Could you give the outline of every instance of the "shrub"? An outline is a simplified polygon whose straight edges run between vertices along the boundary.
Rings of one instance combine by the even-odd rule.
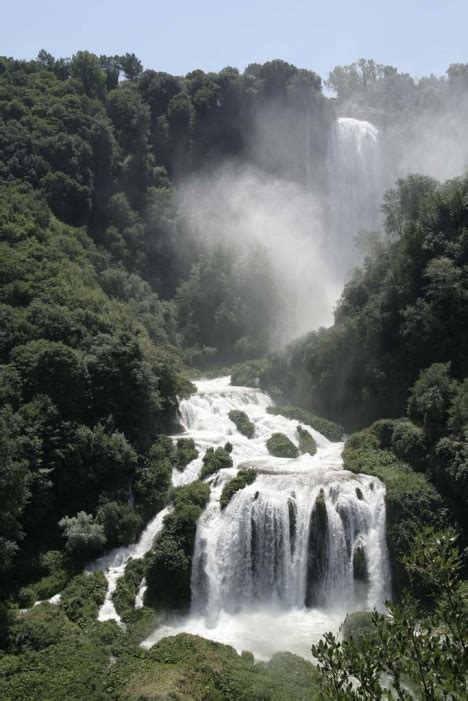
[[[171,481],[173,456],[174,450],[172,440],[167,436],[160,436],[151,447],[142,467],[137,471],[135,481],[135,495],[138,508],[142,513],[146,521],[151,518],[166,504]]]
[[[287,436],[281,433],[274,433],[268,440],[266,444],[270,454],[276,457],[287,458],[294,458],[298,457],[299,453],[298,449]]]
[[[212,448],[208,448],[203,459],[203,466],[200,475],[200,479],[204,479],[207,477],[223,468],[232,467],[233,463],[230,454],[223,448],[219,447],[215,450]]]
[[[356,611],[347,615],[341,627],[341,634],[344,641],[353,640],[355,644],[359,647],[359,643],[363,638],[375,633],[372,621],[372,613],[367,611]]]
[[[125,546],[135,542],[138,533],[142,525],[142,517],[129,505],[113,501],[107,502],[100,506],[97,512],[97,519],[103,526],[108,548],[109,547]]]
[[[428,459],[426,442],[423,430],[419,427],[409,421],[401,421],[395,423],[391,441],[391,447],[396,456],[409,463],[415,469],[421,471],[425,471]]]
[[[229,481],[223,488],[220,499],[220,503],[221,509],[226,508],[232,498],[235,494],[246,486],[253,483],[255,480],[257,475],[254,469],[246,469],[244,470],[240,470],[236,477]]]
[[[67,516],[60,520],[59,524],[63,531],[63,537],[66,538],[66,548],[72,557],[77,558],[80,562],[84,562],[102,551],[106,543],[106,539],[103,525],[95,521],[92,515],[86,513],[81,511],[74,517]]]
[[[268,407],[267,412],[274,415],[280,415],[290,419],[295,420],[312,427],[331,441],[340,441],[345,431],[341,425],[297,407],[284,405],[285,406],[278,406]]]
[[[249,420],[248,415],[244,412],[240,410],[231,410],[229,413],[229,419],[235,424],[238,431],[249,439],[253,437],[255,431],[255,427],[253,423]]]
[[[443,498],[425,475],[413,471],[410,466],[401,460],[390,451],[379,449],[379,441],[372,427],[351,435],[347,441],[343,453],[344,468],[353,472],[377,476],[386,486],[386,533],[392,571],[392,583],[396,595],[400,595],[406,580],[400,559],[406,554],[411,546],[414,522],[441,527],[447,526],[448,514]]]
[[[317,446],[315,441],[311,434],[307,430],[303,429],[299,424],[297,427],[297,431],[299,438],[299,451],[302,453],[307,453],[313,456],[317,450]]]
[[[242,363],[238,363],[233,366],[231,370],[231,384],[235,386],[259,387],[261,376],[268,364],[268,360],[253,360]]]
[[[397,423],[397,421],[393,419],[381,419],[372,424],[371,429],[373,433],[378,439],[378,447],[382,449],[386,449],[391,447],[391,443],[395,426]]]
[[[56,643],[64,636],[65,632],[70,629],[71,625],[60,608],[54,605],[46,603],[35,607],[17,619],[11,626],[8,636],[8,647],[15,652],[37,651],[42,650]]]
[[[155,607],[166,606],[180,609],[188,607],[190,603],[190,584],[191,566],[197,522],[209,498],[210,490],[208,485],[200,481],[172,490],[172,499],[175,509],[165,518],[163,530],[155,540],[153,551],[146,558],[144,572],[148,587],[144,602]]]
[[[126,566],[124,576],[119,579],[117,583],[116,589],[112,597],[116,610],[126,624],[133,622],[139,618],[140,611],[135,608],[135,600],[142,580],[144,575],[145,564],[143,559],[129,560]]]
[[[63,592],[61,597],[60,606],[65,612],[69,619],[82,625],[91,621],[95,621],[98,611],[104,600],[107,588],[107,581],[102,571],[90,574],[81,574],[75,577],[67,586]]]
[[[194,440],[190,438],[181,438],[177,440],[175,452],[175,466],[178,470],[182,471],[187,465],[198,457],[198,452],[195,446]]]

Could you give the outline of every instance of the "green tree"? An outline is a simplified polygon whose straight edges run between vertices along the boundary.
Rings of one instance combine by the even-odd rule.
[[[94,54],[87,51],[79,51],[72,57],[70,67],[71,76],[82,82],[85,94],[89,97],[93,97],[103,99],[105,95],[106,77],[101,65],[99,58]]]
[[[74,517],[65,517],[58,523],[63,531],[63,536],[66,540],[66,548],[70,554],[81,562],[83,562],[99,553],[106,544],[106,539],[104,531],[104,526],[95,522],[93,516],[81,511]]]
[[[456,699],[465,697],[466,688],[468,609],[465,589],[460,579],[461,557],[455,545],[455,533],[450,530],[438,532],[426,528],[419,531],[415,538],[412,553],[404,560],[411,587],[400,605],[388,604],[388,615],[373,612],[371,624],[343,642],[338,642],[333,634],[329,633],[316,645],[312,646],[312,653],[319,663],[322,677],[322,692],[325,698],[340,700],[397,698],[401,699],[420,698],[428,701],[437,698]],[[430,592],[429,610],[424,594]]]
[[[127,53],[119,57],[120,66],[125,76],[128,80],[134,81],[140,76],[143,71],[143,66],[141,62],[134,53]]]

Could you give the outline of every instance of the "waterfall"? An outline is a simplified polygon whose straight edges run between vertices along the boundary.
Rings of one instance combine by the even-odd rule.
[[[390,593],[389,567],[385,535],[385,488],[377,478],[344,472],[341,455],[343,444],[331,442],[309,426],[300,424],[313,435],[318,447],[315,455],[304,454],[295,459],[274,458],[268,453],[266,442],[273,432],[282,432],[297,444],[297,422],[267,412],[272,400],[258,389],[231,386],[229,377],[196,382],[198,393],[180,403],[180,413],[186,436],[194,439],[201,455],[181,473],[174,471],[174,482],[179,484],[196,479],[201,466],[201,456],[206,447],[232,443],[233,467],[222,470],[210,478],[211,498],[198,523],[192,567],[192,609],[189,617],[159,628],[143,644],[148,647],[163,637],[183,630],[231,644],[239,650],[250,649],[260,657],[267,657],[278,649],[289,649],[307,656],[312,641],[328,630],[336,630],[347,611],[382,608]],[[242,468],[253,468],[257,474],[256,481],[235,494],[225,509],[220,508],[220,497],[224,486]],[[243,410],[256,427],[251,440],[239,433],[228,416],[231,409]]]
[[[331,127],[328,144],[327,162],[328,186],[332,235],[330,242],[337,266],[344,271],[360,259],[354,243],[355,236],[363,229],[376,229],[379,224],[379,208],[384,187],[383,178],[383,171],[379,130],[368,121],[342,117],[337,119]]]

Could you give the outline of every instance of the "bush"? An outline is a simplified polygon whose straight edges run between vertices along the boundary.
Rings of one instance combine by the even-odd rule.
[[[415,470],[424,471],[427,469],[428,455],[427,447],[424,433],[422,429],[409,421],[401,421],[395,423],[391,441],[391,447],[396,456],[409,463]]]
[[[198,457],[198,452],[195,446],[194,440],[190,438],[181,438],[177,440],[175,452],[175,466],[178,470],[182,471],[187,465]]]
[[[235,424],[238,431],[249,439],[253,437],[255,431],[255,427],[253,423],[249,420],[248,415],[244,411],[238,410],[231,410],[229,413],[229,419]]]
[[[297,427],[297,431],[299,438],[299,451],[302,453],[307,453],[313,456],[317,450],[317,446],[315,441],[311,434],[307,430],[303,429],[299,424]]]
[[[128,545],[136,541],[138,533],[142,525],[142,517],[136,512],[134,508],[127,504],[123,504],[112,501],[103,504],[97,511],[97,521],[103,525],[107,545],[109,548]]]
[[[287,436],[281,433],[274,433],[268,440],[266,444],[267,448],[271,455],[282,458],[294,458],[298,457],[299,453],[298,449]]]
[[[243,386],[257,388],[260,384],[260,379],[263,372],[267,366],[269,360],[252,360],[242,363],[238,363],[233,366],[231,370],[231,384],[235,386]]]
[[[400,595],[406,582],[401,560],[411,547],[414,522],[440,527],[446,526],[449,521],[446,505],[442,497],[425,475],[413,471],[410,466],[395,456],[391,451],[379,449],[379,440],[372,427],[351,435],[347,441],[343,453],[344,468],[353,472],[377,476],[386,486],[386,533],[392,572],[392,583],[396,595]],[[377,434],[382,429],[378,425]]]
[[[73,563],[67,562],[68,558],[62,552],[56,551],[49,551],[39,556],[41,570],[47,573],[37,581],[32,584],[21,588],[18,595],[18,601],[21,606],[27,608],[32,607],[36,601],[47,599],[62,591],[72,576]]]
[[[220,503],[221,509],[226,508],[232,498],[238,491],[251,484],[255,481],[257,474],[254,469],[246,469],[244,470],[240,470],[236,477],[229,481],[223,488],[220,499]]]
[[[180,609],[189,607],[190,601],[190,584],[191,566],[197,522],[209,498],[210,490],[208,485],[199,480],[190,484],[173,490],[172,495],[174,510],[166,516],[163,529],[155,541],[153,549],[146,559],[144,571],[148,587],[144,602],[157,608],[164,606]]]
[[[18,618],[11,626],[8,637],[8,648],[14,652],[39,651],[57,643],[71,627],[70,623],[65,616],[63,611],[57,606],[51,604],[45,603],[32,609]]]
[[[145,520],[149,520],[167,503],[168,493],[171,483],[173,455],[174,451],[172,440],[167,436],[159,436],[150,449],[142,467],[137,471],[135,481],[135,495],[138,508],[142,513]]]
[[[72,557],[83,563],[100,553],[106,544],[106,539],[104,531],[104,526],[94,520],[93,516],[81,511],[74,517],[67,516],[60,520],[59,524],[63,531],[63,537],[66,538],[66,548]]]
[[[381,419],[372,424],[371,430],[378,440],[378,447],[382,449],[386,449],[391,447],[392,438],[395,427],[398,422],[394,419]]]
[[[376,633],[375,632],[372,621],[372,613],[367,611],[356,611],[347,615],[341,627],[341,634],[344,641],[353,640],[355,644],[359,647],[359,643],[363,638]]]
[[[90,574],[81,574],[75,577],[67,586],[63,592],[61,597],[60,606],[65,612],[70,621],[76,622],[82,625],[96,620],[99,607],[103,604],[107,588],[107,581],[102,571]]]
[[[137,620],[141,612],[135,608],[135,600],[142,580],[144,575],[145,564],[143,559],[129,560],[126,566],[124,576],[119,579],[114,593],[112,599],[117,612],[125,623],[131,623]]]
[[[203,459],[203,466],[200,475],[200,479],[204,479],[207,477],[223,468],[232,467],[233,463],[230,454],[223,448],[219,447],[215,450],[212,448],[208,448]]]
[[[268,407],[267,412],[274,415],[280,415],[293,420],[299,421],[304,424],[309,425],[330,440],[336,442],[341,440],[344,432],[343,427],[339,424],[333,422],[304,410],[297,407],[284,405],[285,406],[278,406]]]

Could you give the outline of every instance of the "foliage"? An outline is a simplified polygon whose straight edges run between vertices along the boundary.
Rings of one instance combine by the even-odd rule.
[[[386,535],[392,569],[392,583],[396,594],[400,596],[406,583],[405,573],[401,565],[401,558],[411,549],[413,527],[414,521],[440,528],[448,525],[449,519],[446,502],[425,475],[413,471],[409,465],[398,458],[390,450],[379,448],[379,438],[384,432],[383,422],[378,422],[368,429],[352,435],[346,443],[343,453],[344,467],[352,472],[368,474],[377,477],[385,484],[386,490],[385,500],[386,504]]]
[[[219,447],[215,449],[213,448],[208,448],[203,459],[203,466],[200,473],[200,479],[204,479],[208,477],[221,469],[225,468],[232,467],[233,463],[229,452],[224,448]]]
[[[435,365],[426,381],[434,385],[431,397],[421,385],[410,405],[411,416],[424,424],[423,412],[427,411],[427,422],[443,420],[452,390],[447,374],[449,362],[451,378],[461,382],[466,375],[467,315],[466,257],[467,253],[466,230],[468,223],[465,203],[468,191],[468,177],[464,176],[441,184],[422,185],[419,176],[399,181],[386,198],[386,225],[389,233],[368,254],[362,268],[356,269],[345,287],[335,313],[335,322],[332,327],[312,332],[287,348],[285,352],[272,356],[262,379],[262,386],[279,388],[296,404],[342,421],[349,430],[359,428],[383,416],[398,417],[405,412],[409,391],[423,370]]]
[[[141,610],[135,608],[135,600],[144,575],[145,564],[143,559],[132,559],[126,564],[124,576],[120,578],[117,582],[116,590],[113,594],[112,599],[117,612],[126,624],[135,622],[140,618]]]
[[[410,589],[400,605],[389,604],[389,615],[373,612],[371,623],[354,630],[341,644],[330,632],[311,651],[320,664],[324,698],[347,699],[420,698],[424,699],[447,698],[463,698],[466,690],[466,661],[468,613],[466,593],[460,580],[461,557],[454,543],[456,534],[450,530],[436,532],[430,528],[422,528],[415,536],[411,553],[404,561]],[[419,584],[422,580],[431,591],[434,608],[428,612],[419,595]]]
[[[103,527],[107,545],[110,548],[128,545],[136,541],[138,532],[141,528],[142,520],[137,511],[131,506],[127,504],[122,504],[115,501],[110,501],[103,504],[97,509],[97,518]]]
[[[189,438],[181,438],[177,440],[175,455],[175,465],[177,469],[182,470],[191,462],[198,457],[198,451],[196,450],[194,440]]]
[[[234,364],[231,369],[231,384],[236,386],[259,387],[262,374],[266,367],[268,362],[265,358],[258,360],[252,360],[241,363]]]
[[[270,454],[276,457],[289,458],[294,458],[298,457],[299,453],[298,449],[287,436],[281,433],[275,433],[266,441],[267,448]]]
[[[74,517],[64,517],[59,523],[66,541],[66,548],[70,555],[83,563],[100,552],[106,543],[106,539],[104,526],[94,521],[93,516],[81,511]]]
[[[307,453],[312,456],[317,452],[317,446],[315,440],[309,432],[298,425],[296,429],[299,437],[298,445],[300,453]]]
[[[220,499],[220,505],[221,509],[225,509],[235,494],[246,486],[253,483],[255,480],[257,475],[254,469],[241,469],[235,477],[227,482],[223,488]]]
[[[253,423],[249,420],[248,415],[244,412],[240,410],[231,410],[229,413],[229,419],[235,424],[237,429],[240,433],[248,438],[252,438],[255,431],[255,427]]]
[[[156,539],[152,551],[146,559],[144,572],[148,587],[145,597],[145,603],[156,608],[167,607],[179,609],[184,609],[189,606],[191,593],[190,589],[191,559],[193,552],[197,521],[208,501],[210,492],[209,485],[199,481],[173,490],[171,495],[174,508],[172,512],[165,517],[163,529]]]
[[[343,434],[343,430],[342,426],[298,407],[292,406],[280,406],[267,407],[267,412],[274,415],[281,415],[292,420],[300,421],[304,424],[312,427],[331,441],[340,441]]]
[[[171,482],[173,454],[174,453],[172,441],[168,436],[161,435],[152,445],[143,464],[136,474],[135,487],[135,493],[138,499],[139,507],[145,519],[149,519],[157,513],[166,503]]]
[[[98,610],[104,601],[105,594],[107,589],[107,582],[102,572],[97,572],[92,574],[81,574],[77,576],[70,582],[62,593],[60,602],[60,606],[65,612],[70,621],[83,625],[88,622],[94,621],[97,617]]]
[[[189,278],[179,286],[176,298],[179,322],[184,346],[216,349],[215,361],[218,365],[236,360],[264,355],[269,345],[269,335],[273,327],[273,312],[275,301],[275,290],[269,261],[264,250],[244,251],[219,245],[200,254],[198,262],[193,265]],[[259,274],[262,280],[261,287],[257,282]],[[192,363],[197,359],[192,357]]]

